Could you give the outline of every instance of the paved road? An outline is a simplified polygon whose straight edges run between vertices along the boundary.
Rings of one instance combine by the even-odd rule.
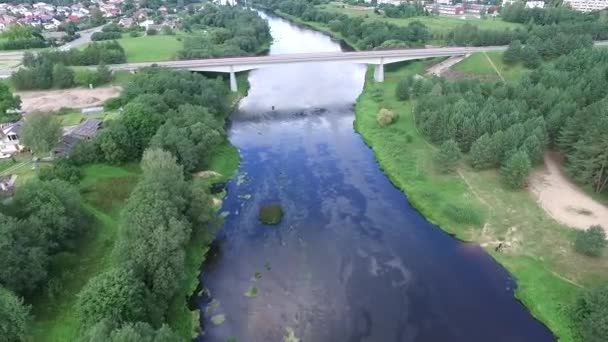
[[[59,50],[64,51],[72,48],[76,48],[90,42],[91,37],[93,33],[101,31],[103,25],[94,28],[86,29],[88,30],[78,31],[81,37],[58,48]],[[21,61],[24,51],[2,51],[0,54],[0,61]]]

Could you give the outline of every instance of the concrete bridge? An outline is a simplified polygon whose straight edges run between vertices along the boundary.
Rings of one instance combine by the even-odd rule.
[[[194,71],[230,73],[230,88],[233,92],[237,91],[236,73],[239,72],[261,68],[302,63],[334,62],[339,63],[355,63],[375,65],[374,78],[376,82],[384,82],[384,65],[403,61],[439,57],[448,57],[486,51],[501,51],[506,50],[508,46],[493,46],[491,47],[452,47],[385,50],[350,52],[335,52],[305,53],[244,57],[187,60],[156,62],[132,63],[109,65],[110,70],[136,71],[141,68],[155,65],[168,68],[183,69]]]

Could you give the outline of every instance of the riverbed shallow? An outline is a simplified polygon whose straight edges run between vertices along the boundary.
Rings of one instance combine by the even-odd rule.
[[[203,317],[204,334],[199,341],[225,341],[231,337],[241,341],[283,341],[288,334],[307,341],[554,341],[552,334],[513,297],[515,283],[508,273],[477,245],[459,242],[430,223],[408,203],[406,196],[392,185],[379,168],[372,152],[353,129],[353,105],[363,86],[366,66],[353,64],[320,63],[268,68],[252,71],[249,76],[250,91],[233,114],[229,135],[231,142],[239,148],[242,160],[238,176],[228,183],[228,194],[220,211],[228,215],[206,263],[201,280],[211,297],[198,301]],[[270,54],[341,50],[340,44],[321,34],[292,24],[282,19],[268,16],[274,40]],[[268,203],[282,203],[283,220],[271,229],[258,221],[259,208]]]

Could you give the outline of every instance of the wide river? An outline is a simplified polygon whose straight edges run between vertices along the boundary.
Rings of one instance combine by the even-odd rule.
[[[233,337],[240,342],[281,342],[290,332],[302,342],[409,341],[456,341],[471,342],[530,341],[539,342],[555,340],[549,330],[535,319],[513,296],[515,282],[509,274],[477,245],[460,242],[430,223],[409,204],[406,196],[392,185],[376,163],[373,154],[353,128],[354,104],[363,87],[365,65],[324,63],[267,68],[253,71],[249,74],[250,92],[233,114],[228,136],[241,152],[242,161],[238,175],[228,185],[228,194],[221,209],[226,218],[200,280],[210,293],[210,299],[199,299],[204,335],[197,340],[223,342]],[[264,16],[268,19],[274,39],[270,54],[341,50],[340,44],[324,35],[277,18]],[[263,204],[281,202],[285,215],[279,226],[265,226],[258,222],[258,210]]]

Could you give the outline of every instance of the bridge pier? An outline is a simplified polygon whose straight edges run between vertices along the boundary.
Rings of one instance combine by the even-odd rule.
[[[380,63],[375,65],[374,76],[374,80],[377,82],[382,83],[384,80],[384,65],[382,60]]]
[[[233,92],[237,92],[238,90],[236,78],[235,72],[234,72],[231,67],[230,76],[230,90]]]

